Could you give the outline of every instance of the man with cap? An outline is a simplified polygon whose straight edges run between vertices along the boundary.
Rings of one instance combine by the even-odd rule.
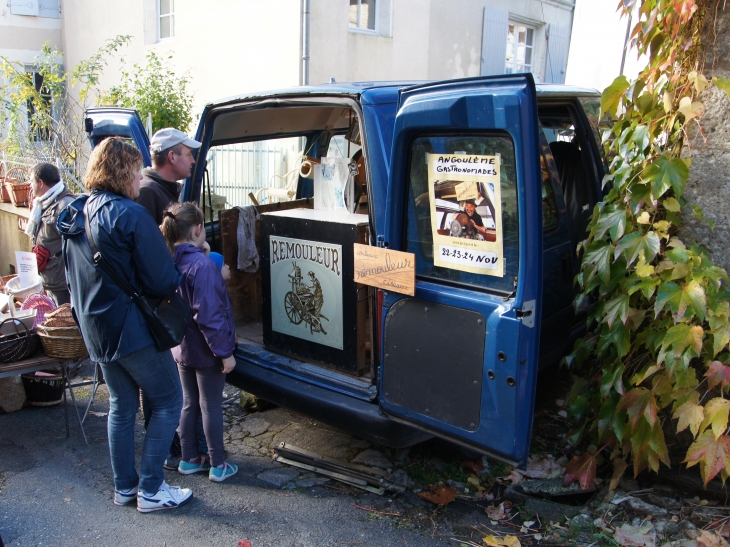
[[[181,189],[181,185],[176,181],[189,177],[195,162],[193,151],[200,147],[201,143],[188,137],[185,133],[173,128],[165,128],[158,131],[153,135],[150,146],[150,151],[152,158],[152,168],[143,169],[139,196],[135,201],[146,208],[152,215],[159,226],[162,222],[163,213],[170,203],[178,201]]]
[[[466,213],[470,223],[473,228],[480,234],[484,237],[486,237],[486,229],[483,222],[482,218],[480,214],[476,212],[477,207],[476,203],[474,199],[470,199],[465,201],[464,208],[464,212]]]

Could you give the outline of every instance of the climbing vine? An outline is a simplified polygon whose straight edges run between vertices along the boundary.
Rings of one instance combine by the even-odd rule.
[[[594,209],[587,239],[578,248],[583,254],[576,306],[590,303],[588,316],[589,332],[576,346],[565,362],[582,373],[568,399],[569,412],[578,425],[572,436],[572,441],[586,440],[604,448],[614,462],[613,487],[631,464],[635,475],[646,469],[658,471],[661,463],[670,464],[665,434],[674,430],[691,434],[684,461],[689,467],[698,464],[705,485],[718,474],[724,482],[730,472],[730,437],[728,433],[730,370],[730,309],[727,272],[713,263],[706,249],[682,236],[683,219],[691,215],[701,218],[701,211],[687,202],[683,196],[692,163],[688,132],[699,129],[704,107],[700,99],[705,88],[714,85],[730,93],[730,80],[704,76],[702,35],[705,26],[714,22],[716,0],[622,0],[618,6],[625,16],[637,9],[640,16],[630,35],[635,51],[649,59],[646,67],[633,82],[620,76],[601,94],[602,113],[616,120],[602,138],[610,171],[603,181],[608,194]],[[601,450],[584,454],[582,460],[597,457]]]

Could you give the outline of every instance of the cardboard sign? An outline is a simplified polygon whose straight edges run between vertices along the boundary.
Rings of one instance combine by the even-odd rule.
[[[427,154],[429,200],[430,204],[435,265],[455,270],[502,277],[504,273],[500,172],[501,159],[499,155]]]
[[[415,254],[358,244],[354,244],[354,279],[356,283],[360,283],[386,290],[414,296],[415,292]]]

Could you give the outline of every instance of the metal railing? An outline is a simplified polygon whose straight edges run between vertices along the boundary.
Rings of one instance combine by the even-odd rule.
[[[279,178],[287,172],[287,144],[268,141],[220,146],[210,149],[207,160],[212,193],[226,197],[227,207],[252,205],[249,195],[259,189],[269,187],[281,187],[282,183]]]
[[[62,180],[67,184],[68,190],[75,194],[80,194],[85,192],[85,188],[81,182],[81,174],[74,168],[63,167],[59,166],[60,161],[48,161],[54,164],[59,168]],[[29,171],[38,162],[33,159],[8,155],[5,151],[0,156],[0,162],[4,163],[6,170],[17,167],[21,167]]]

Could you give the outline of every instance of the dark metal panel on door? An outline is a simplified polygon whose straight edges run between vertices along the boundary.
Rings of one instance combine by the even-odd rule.
[[[486,324],[483,316],[476,312],[414,298],[405,298],[395,303],[388,312],[386,319],[384,349],[386,364],[383,377],[384,397],[391,403],[465,430],[473,431],[478,428],[480,419]]]

